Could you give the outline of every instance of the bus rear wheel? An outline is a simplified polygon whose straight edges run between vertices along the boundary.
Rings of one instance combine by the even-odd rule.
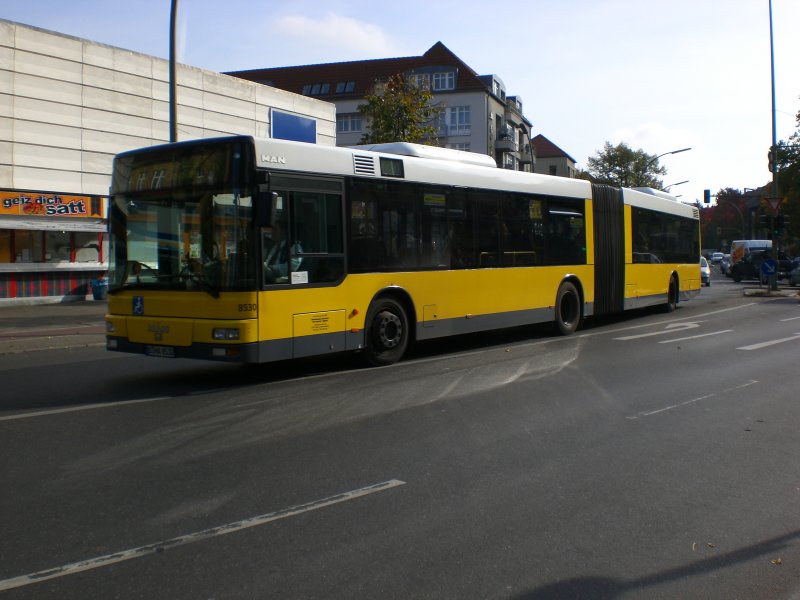
[[[393,364],[402,358],[408,346],[409,340],[409,327],[406,312],[400,303],[391,298],[384,298],[377,301],[370,310],[367,317],[367,324],[365,357],[368,363],[374,366],[383,366]]]
[[[575,332],[579,325],[581,318],[581,307],[580,296],[577,289],[573,283],[566,281],[559,286],[556,298],[555,311],[555,324],[558,332],[562,335],[569,335]]]
[[[678,301],[678,284],[677,280],[674,275],[670,279],[670,281],[668,289],[667,302],[664,307],[665,308],[665,312],[670,313],[674,311],[677,307]]]

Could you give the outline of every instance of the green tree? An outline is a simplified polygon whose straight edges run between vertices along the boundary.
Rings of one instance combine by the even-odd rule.
[[[443,107],[431,104],[432,94],[429,90],[410,84],[402,74],[392,75],[386,82],[376,82],[371,91],[365,98],[367,102],[357,108],[367,120],[367,132],[362,137],[361,143],[408,142],[439,146],[438,129],[438,119]]]
[[[658,189],[662,189],[663,181],[658,177],[666,174],[666,169],[658,164],[658,156],[648,154],[641,149],[635,151],[623,142],[614,147],[610,142],[605,142],[603,149],[587,160],[588,171],[598,182],[623,187],[652,187]]]
[[[796,120],[798,129],[790,137],[788,141],[780,141],[777,148],[778,188],[779,195],[786,199],[780,209],[781,214],[788,216],[790,223],[786,233],[786,241],[789,245],[788,251],[794,254],[800,251],[800,244],[796,241],[800,235],[800,187],[800,111],[797,112]]]

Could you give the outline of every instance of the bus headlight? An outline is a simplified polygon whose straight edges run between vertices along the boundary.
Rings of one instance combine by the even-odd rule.
[[[107,321],[105,322],[106,328],[106,332],[110,334],[116,333],[115,332],[115,326],[113,322]]]
[[[212,336],[214,340],[240,340],[240,333],[238,328],[214,328],[212,332]]]

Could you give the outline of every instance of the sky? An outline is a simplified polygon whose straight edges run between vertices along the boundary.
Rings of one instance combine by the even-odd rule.
[[[386,2],[296,0],[280,3],[252,0],[183,0],[178,3],[177,34],[178,62],[220,72],[248,69],[421,55],[439,40],[480,75],[495,74],[505,83],[507,94],[520,97],[535,134],[541,133],[576,160],[578,168],[587,169],[587,159],[601,151],[605,142],[624,143],[654,156],[690,146],[692,150],[659,159],[667,171],[663,184],[683,201],[703,200],[703,190],[757,188],[772,180],[767,165],[773,123],[769,0],[540,0],[495,3],[451,0]],[[140,0],[124,3],[114,0],[4,0],[1,18],[168,59],[171,0]],[[778,140],[786,139],[799,128],[795,117],[800,109],[800,0],[772,0],[775,71],[775,119]]]

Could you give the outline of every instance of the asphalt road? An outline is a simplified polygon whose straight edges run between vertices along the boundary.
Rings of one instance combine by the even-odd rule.
[[[797,356],[800,349],[800,305],[797,298],[744,297],[740,285],[717,279],[701,296],[670,314],[649,311],[597,323],[566,339],[542,327],[463,338],[418,347],[408,360],[389,368],[363,369],[350,357],[254,367],[243,367],[112,354],[92,345],[0,356],[3,387],[0,411],[0,598],[424,598],[615,599],[619,598],[800,599],[800,460]]]

